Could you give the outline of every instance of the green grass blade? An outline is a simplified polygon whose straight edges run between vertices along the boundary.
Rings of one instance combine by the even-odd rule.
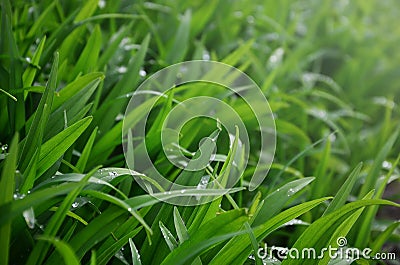
[[[188,45],[190,30],[191,15],[191,11],[187,10],[183,16],[181,18],[180,24],[177,30],[171,46],[166,55],[165,60],[167,64],[172,64],[177,63],[183,60],[186,53],[188,49]]]
[[[363,217],[359,228],[357,232],[357,236],[356,240],[355,245],[361,248],[362,247],[366,247],[368,242],[370,241],[371,229],[372,223],[375,216],[378,210],[378,206],[371,206],[363,215]],[[380,185],[374,197],[375,199],[379,199],[382,198],[385,189],[388,183],[390,178],[393,174],[400,160],[400,153],[399,155],[389,171]]]
[[[329,138],[326,139],[325,147],[323,151],[322,156],[315,173],[315,178],[316,178],[312,186],[311,195],[312,193],[311,198],[317,198],[321,197],[325,195],[326,183],[328,183],[327,178],[327,169],[329,162],[329,161],[331,154],[331,142]]]
[[[359,209],[367,206],[376,205],[388,205],[393,206],[400,207],[400,205],[389,201],[384,200],[370,199],[361,200],[350,203],[327,215],[319,219],[309,226],[304,232],[297,240],[293,247],[297,249],[302,249],[312,247],[314,247],[317,253],[323,248],[327,246],[330,237],[339,226],[355,211]],[[299,264],[299,261],[300,260],[293,260],[289,258],[282,263],[283,265],[292,264]],[[309,260],[300,262],[300,264],[313,264],[317,264],[318,260]]]
[[[0,225],[2,225],[9,221],[13,220],[17,216],[22,214],[23,211],[31,207],[37,206],[55,197],[60,195],[64,195],[75,189],[81,185],[80,183],[67,183],[69,184],[64,184],[48,188],[38,191],[32,192],[26,196],[22,199],[10,202],[4,205],[0,206],[0,211],[9,213],[6,215],[0,215]]]
[[[400,224],[400,221],[396,221],[387,227],[375,240],[371,246],[372,252],[372,254],[375,254],[381,250],[383,245],[386,243],[384,242],[388,242],[389,237],[390,237]]]
[[[329,198],[323,198],[303,203],[290,208],[276,215],[270,219],[266,222],[252,229],[258,241],[260,241],[272,232],[279,228],[280,226],[309,211]],[[230,264],[235,262],[239,263],[243,263],[248,257],[252,250],[251,241],[248,235],[241,235],[230,240],[218,253],[209,263],[210,264],[215,265],[225,263]]]
[[[343,206],[346,202],[359,175],[363,164],[359,163],[356,167],[350,174],[349,176],[336,194],[334,198],[329,205],[323,214],[323,216],[328,214],[338,209]]]
[[[97,62],[99,54],[101,47],[102,39],[100,27],[99,25],[96,25],[87,42],[84,49],[81,54],[76,64],[70,77],[73,79],[80,73],[85,74],[97,70]]]
[[[89,195],[93,197],[98,198],[102,200],[107,201],[124,209],[134,216],[150,233],[153,233],[151,229],[141,216],[125,201],[119,199],[113,196],[99,191],[91,190],[86,190],[82,192],[84,193],[83,194]]]
[[[181,215],[180,217],[179,211],[176,206],[175,208],[174,206],[174,213],[173,211],[175,229],[177,233],[177,235],[179,239],[180,244],[181,244],[189,238],[188,232],[186,227],[183,221]]]
[[[4,165],[1,176],[0,183],[0,205],[3,205],[13,201],[13,197],[15,185],[15,176],[17,160],[18,150],[18,134],[16,134],[13,139],[11,143],[9,154],[5,160]],[[2,257],[4,264],[8,264],[9,252],[9,248],[11,233],[11,219],[5,223],[0,225],[0,256]],[[3,215],[8,215],[9,211],[5,211],[7,212],[3,212]]]
[[[264,204],[259,210],[253,221],[252,225],[253,227],[261,224],[265,222],[278,213],[291,198],[291,197],[311,183],[316,178],[310,177],[290,182],[286,184],[267,196],[264,200]]]
[[[139,252],[138,251],[132,239],[130,237],[129,239],[129,243],[131,251],[132,257],[132,264],[137,265],[142,265],[140,258]]]
[[[243,210],[233,210],[228,212],[223,213],[204,224],[186,241],[176,248],[166,257],[162,263],[164,265],[173,264],[177,265],[182,264],[186,264],[191,261],[204,250],[212,246],[230,238],[236,235],[245,233],[245,231],[240,229],[248,219]]]
[[[65,152],[78,138],[85,130],[89,125],[93,117],[88,117],[77,122],[55,136],[42,145],[40,155],[39,157],[37,175],[39,176],[52,166]]]
[[[46,40],[46,36],[44,36],[41,40],[31,60],[31,63],[25,71],[22,78],[23,80],[23,87],[28,87],[32,86],[33,81],[39,67],[40,58],[43,51],[44,45]]]
[[[329,245],[333,247],[334,248],[339,247],[338,239],[342,237],[344,237],[345,238],[354,225],[357,220],[360,216],[364,210],[365,207],[362,207],[354,212],[337,227],[335,231],[330,238]],[[317,265],[326,265],[330,262],[331,258],[329,255],[324,255],[322,259],[321,258]],[[371,192],[366,195],[363,199],[371,199],[374,193],[372,190]]]
[[[45,236],[54,237],[62,225],[65,218],[69,209],[76,198],[82,190],[93,173],[97,172],[97,168],[95,168],[84,177],[78,184],[81,184],[66,196],[62,203],[57,210],[50,220],[46,227],[43,235]],[[28,259],[27,264],[41,264],[45,258],[49,249],[49,245],[43,242],[38,242],[35,246],[30,255]]]
[[[21,172],[24,172],[27,167],[29,162],[35,151],[41,144],[45,126],[47,124],[51,109],[53,100],[54,94],[56,87],[58,68],[58,60],[59,56],[58,53],[55,53],[54,61],[52,67],[49,80],[46,86],[46,90],[43,94],[31,125],[29,131],[22,149],[22,152],[19,161]]]
[[[361,188],[358,198],[361,198],[365,196],[368,192],[369,191],[375,188],[375,184],[379,176],[379,173],[381,169],[383,161],[387,156],[392,148],[398,137],[400,131],[400,127],[398,127],[394,133],[393,133],[379,152],[376,157],[373,164],[371,169],[365,180],[365,182]]]
[[[170,229],[166,228],[164,224],[160,221],[159,222],[159,227],[166,243],[169,249],[172,251],[178,246],[178,243],[175,238],[169,230]]]
[[[78,161],[76,165],[76,167],[80,172],[84,172],[85,170],[86,165],[90,155],[91,150],[93,146],[94,141],[97,135],[97,131],[98,127],[96,127],[93,131],[88,140],[84,148]]]
[[[43,236],[38,236],[37,239],[40,240],[51,242],[55,247],[60,254],[61,254],[66,265],[80,265],[80,263],[71,247],[66,243],[62,241],[61,241],[57,238],[41,235]]]
[[[64,103],[82,90],[92,85],[94,86],[97,82],[103,80],[105,76],[104,75],[103,73],[96,72],[92,73],[91,73],[81,76],[72,82],[67,85],[58,92],[57,93],[53,103],[52,110],[53,111],[57,109],[64,104]]]
[[[98,255],[97,260],[97,264],[102,265],[109,264],[110,259],[133,237],[135,236],[141,231],[142,227],[140,227],[130,231],[111,245],[109,248],[105,249]]]

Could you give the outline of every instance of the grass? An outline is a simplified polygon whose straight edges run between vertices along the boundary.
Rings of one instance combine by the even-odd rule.
[[[399,264],[399,162],[400,156],[399,61],[398,44],[400,40],[398,2],[393,0],[375,1],[250,1],[213,0],[205,4],[188,1],[24,1],[1,0],[0,67],[0,264],[54,264],[62,260],[67,264],[350,264]],[[213,96],[227,103],[240,114],[251,140],[250,151],[260,147],[259,127],[244,101],[227,93],[224,87],[200,82],[179,86],[158,102],[150,114],[144,137],[152,159],[158,170],[172,182],[185,183],[190,179],[197,184],[203,176],[219,180],[223,189],[228,175],[237,172],[240,180],[228,194],[197,206],[175,206],[161,201],[172,200],[181,192],[164,193],[163,186],[151,181],[151,173],[135,159],[143,154],[143,148],[131,134],[127,145],[122,138],[123,120],[134,125],[142,119],[148,100],[124,118],[125,110],[132,92],[147,78],[160,69],[180,61],[200,59],[223,62],[242,70],[254,80],[267,98],[275,118],[277,143],[274,160],[264,182],[252,192],[249,183],[259,158],[257,152],[250,152],[246,167],[242,169],[244,147],[238,143],[238,132],[230,147],[228,131],[209,119],[199,118],[182,126],[179,143],[189,158],[198,156],[197,148],[209,151],[210,142],[199,142],[204,137],[216,138],[218,157],[206,170],[184,171],[168,162],[161,145],[160,134],[165,116],[179,102],[201,95]],[[271,259],[261,260],[255,253],[267,243],[271,246],[321,249],[337,245],[337,237],[346,237],[348,247],[371,248],[372,252],[397,252],[397,260],[335,260],[326,255],[319,260]],[[206,200],[215,193],[211,190],[188,189],[187,194]],[[137,183],[146,183],[156,193],[150,197]],[[124,147],[133,163],[128,165],[123,154]]]

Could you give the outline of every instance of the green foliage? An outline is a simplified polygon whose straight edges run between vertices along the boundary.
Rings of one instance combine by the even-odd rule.
[[[55,264],[62,260],[68,264],[263,264],[256,252],[265,243],[297,248],[337,246],[336,238],[346,236],[349,247],[371,248],[374,252],[395,251],[400,242],[399,222],[387,212],[398,212],[400,141],[399,77],[400,61],[398,47],[400,39],[398,2],[393,0],[371,1],[319,1],[315,0],[277,1],[256,0],[170,1],[42,1],[0,0],[0,264]],[[257,153],[253,152],[238,183],[223,196],[205,204],[187,207],[170,205],[161,201],[179,196],[180,190],[167,193],[144,172],[129,170],[123,155],[122,117],[128,125],[136,125],[145,114],[143,110],[155,102],[155,110],[150,116],[146,137],[152,160],[161,173],[177,183],[196,182],[204,175],[216,180],[223,189],[228,174],[241,167],[234,160],[243,153],[236,132],[232,146],[228,146],[229,136],[224,129],[209,120],[200,118],[186,124],[182,130],[180,149],[190,158],[197,157],[201,149],[211,154],[212,143],[199,141],[205,136],[214,139],[218,146],[217,160],[201,171],[183,171],[170,164],[161,146],[160,132],[168,112],[179,102],[197,95],[198,89],[209,96],[216,96],[244,115],[243,120],[252,141],[251,149],[260,145],[258,125],[244,101],[227,92],[221,87],[201,83],[185,84],[159,101],[148,100],[123,118],[130,96],[146,77],[173,63],[200,59],[221,61],[245,72],[258,84],[267,98],[276,119],[277,143],[275,158],[267,177],[260,187],[251,192],[247,189],[257,161]],[[284,264],[348,264],[325,256],[319,260],[284,260]],[[131,168],[136,169],[133,153],[142,152],[144,147],[131,145],[133,135],[128,135],[127,152]],[[206,198],[222,189],[186,189],[186,194]],[[145,182],[154,187],[154,195],[145,194],[135,180]],[[263,260],[269,264],[281,264],[276,260]]]

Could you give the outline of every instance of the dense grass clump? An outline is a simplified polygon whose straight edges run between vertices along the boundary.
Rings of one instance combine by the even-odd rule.
[[[1,0],[0,67],[0,264],[55,264],[62,260],[68,264],[376,264],[400,264],[399,198],[400,122],[400,52],[399,3],[394,0],[370,1],[320,1],[314,0],[252,1],[220,0],[202,1],[166,0],[154,1],[17,1]],[[268,100],[275,120],[277,145],[274,160],[264,182],[252,192],[248,186],[259,157],[258,152],[251,152],[238,182],[230,192],[210,202],[194,206],[176,206],[163,202],[169,195],[157,183],[151,182],[152,174],[142,169],[137,160],[127,166],[123,150],[130,156],[142,155],[143,145],[129,145],[141,139],[121,138],[125,110],[132,94],[143,81],[157,71],[173,64],[190,60],[213,60],[236,67],[251,77]],[[250,151],[261,145],[258,125],[245,102],[216,84],[198,82],[182,85],[161,99],[149,115],[145,137],[151,158],[159,171],[172,182],[197,178],[220,181],[218,188],[224,187],[225,176],[242,165],[241,155],[245,147],[239,144],[238,133],[231,135],[214,120],[200,118],[186,123],[179,135],[180,147],[188,158],[195,157],[204,137],[215,138],[219,153],[207,168],[196,171],[185,171],[169,163],[160,142],[163,119],[178,103],[201,94],[216,97],[244,115],[243,121],[251,139]],[[275,252],[262,258],[258,253],[266,245],[299,249],[313,248],[318,252],[327,247],[371,248],[370,257],[378,253],[396,253],[386,259],[331,257],[326,253],[317,259],[283,259]],[[150,197],[136,182],[147,182],[155,194]],[[137,123],[141,114],[139,110],[129,120]],[[194,189],[193,197],[211,195]]]

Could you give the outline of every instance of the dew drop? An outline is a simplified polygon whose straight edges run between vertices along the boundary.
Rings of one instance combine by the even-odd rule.
[[[98,7],[101,9],[103,9],[106,5],[106,1],[104,0],[100,0],[98,3]]]
[[[254,17],[252,16],[248,16],[246,19],[249,24],[253,24],[255,21]]]
[[[74,201],[76,202],[72,203],[72,207],[75,208],[77,208],[79,206],[79,202]]]
[[[14,194],[13,197],[15,200],[22,199],[25,197],[25,194],[21,194],[17,192],[17,193]]]
[[[210,60],[210,55],[206,50],[204,53],[203,51],[202,58],[202,59],[207,61]]]
[[[34,212],[33,207],[32,207],[24,211],[23,212],[23,216],[27,225],[30,229],[33,229],[35,226],[35,216]]]
[[[144,70],[142,68],[139,72],[139,74],[141,77],[145,77],[147,74],[148,73]]]
[[[387,161],[383,161],[382,166],[384,169],[390,170],[392,167],[392,163],[391,163]]]
[[[115,177],[118,176],[118,173],[114,171],[110,171],[112,172],[109,172],[109,176],[111,177]]]
[[[117,72],[120,73],[126,73],[127,71],[127,67],[123,66],[121,66],[117,68]]]
[[[294,189],[290,188],[287,193],[288,196],[293,196],[291,195],[295,194],[296,191]]]

